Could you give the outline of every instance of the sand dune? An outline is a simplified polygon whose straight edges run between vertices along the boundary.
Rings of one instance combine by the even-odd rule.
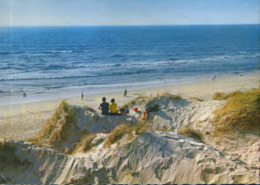
[[[259,132],[252,130],[237,131],[219,136],[215,134],[213,121],[215,116],[214,111],[222,108],[226,101],[222,100],[210,101],[208,96],[216,92],[214,88],[206,91],[208,83],[204,83],[203,89],[199,84],[192,85],[188,89],[185,85],[174,88],[164,88],[161,93],[156,90],[129,92],[129,97],[121,97],[117,93],[105,95],[107,98],[116,97],[119,106],[127,105],[130,111],[128,115],[118,116],[103,116],[97,109],[101,95],[87,97],[87,103],[74,98],[60,104],[60,100],[27,104],[22,109],[22,105],[10,106],[14,108],[13,113],[1,107],[0,128],[0,177],[0,183],[112,183],[242,183],[259,183]],[[243,81],[231,86],[231,78],[214,84],[218,89],[222,84],[225,93],[234,90],[246,90],[258,87],[259,82],[250,77],[245,77]],[[141,113],[149,105],[159,105],[159,111],[150,112],[147,120],[141,120]],[[202,91],[199,97],[206,101],[190,100],[189,97],[196,97],[196,86]],[[133,111],[134,106],[138,108],[138,112]],[[247,80],[252,82],[245,87]],[[176,96],[177,92],[183,97]]]
[[[249,133],[245,137],[238,140],[230,138],[230,136],[224,137],[225,143],[216,144],[216,137],[212,135],[213,128],[209,121],[214,117],[213,110],[224,105],[224,101],[209,101],[203,102],[184,99],[175,99],[170,95],[166,94],[153,97],[140,97],[128,104],[131,113],[124,116],[103,116],[91,108],[66,104],[62,104],[51,119],[47,122],[40,132],[30,140],[38,144],[38,146],[29,142],[8,140],[1,140],[0,145],[1,149],[0,158],[0,182],[5,183],[258,183],[258,177],[259,171],[256,160],[259,155],[257,146],[259,137]],[[147,121],[141,121],[141,112],[134,112],[132,108],[137,106],[141,111],[148,104],[158,104],[160,108],[158,112],[151,112]],[[125,133],[110,145],[105,145],[114,128],[122,123],[128,125]],[[186,126],[201,133],[200,140],[177,133]],[[146,126],[142,132],[138,133],[136,129],[127,132],[139,122]],[[85,136],[92,136],[88,141]],[[82,149],[87,146],[87,150]]]

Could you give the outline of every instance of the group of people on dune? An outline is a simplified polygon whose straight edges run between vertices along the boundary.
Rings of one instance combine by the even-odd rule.
[[[102,102],[98,108],[99,109],[101,110],[101,114],[106,115],[118,115],[117,104],[115,103],[115,99],[113,98],[112,97],[111,102],[110,104],[106,102],[106,97],[103,97],[102,100]],[[124,108],[124,110],[120,110],[122,114],[126,113],[125,110]],[[127,91],[125,88],[124,95],[125,96],[127,95]],[[83,97],[82,98],[83,100]]]
[[[115,99],[113,98],[112,97],[111,102],[110,104],[106,102],[106,98],[104,96],[102,99],[102,102],[98,108],[99,109],[103,112],[100,112],[104,115],[117,115],[118,113],[117,108],[117,104],[115,103]]]

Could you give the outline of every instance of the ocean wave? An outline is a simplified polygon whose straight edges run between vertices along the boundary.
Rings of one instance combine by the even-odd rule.
[[[27,52],[22,51],[0,51],[0,55],[4,55],[17,54],[23,54]]]
[[[100,72],[98,72],[90,74],[83,74],[84,72],[80,72],[82,73],[82,75],[79,75],[77,72],[73,73],[69,73],[72,75],[68,75],[68,73],[57,73],[61,76],[57,76],[57,74],[55,74],[56,76],[55,77],[52,72],[52,74],[42,74],[45,76],[35,77],[31,77],[20,75],[16,77],[11,77],[5,76],[4,78],[0,79],[0,81],[28,81],[47,80],[58,80],[65,79],[75,79],[95,77],[99,77],[106,76],[104,77],[119,76],[129,75],[145,73],[150,73],[156,71],[156,69],[137,69],[139,70],[120,71],[114,71],[110,72],[110,71],[104,73]],[[35,75],[39,75],[40,74],[34,73]],[[15,74],[14,76],[16,76]],[[66,75],[63,75],[64,74]]]
[[[120,54],[116,54],[109,56],[112,58],[119,58],[126,57],[126,55]]]
[[[55,54],[70,53],[78,53],[87,52],[91,52],[94,50],[87,49],[84,49],[80,50],[53,50],[45,51],[42,53],[49,54]]]
[[[1,53],[0,51],[0,55],[7,55],[11,53],[7,51],[2,51]]]
[[[0,81],[28,81],[43,80],[53,80],[57,79],[55,80],[64,79],[81,78],[94,77],[98,75],[77,75],[75,76],[61,76],[51,77],[53,76],[47,77],[26,77],[22,78],[24,77],[16,78],[4,78],[0,79]]]

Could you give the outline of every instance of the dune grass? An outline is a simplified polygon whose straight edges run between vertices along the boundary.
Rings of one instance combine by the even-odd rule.
[[[116,142],[121,138],[122,138],[122,136],[128,133],[128,134],[133,131],[133,126],[129,124],[121,124],[119,125],[113,129],[107,137],[107,138],[104,144],[104,147],[108,146]]]
[[[123,108],[127,108],[131,107],[135,105],[137,105],[137,104],[140,100],[140,103],[144,103],[146,98],[148,97],[144,96],[140,96],[142,95],[139,96],[127,103],[120,108],[122,109]]]
[[[67,184],[82,184],[91,183],[89,181],[92,176],[90,173],[87,173],[86,175],[77,179],[75,178],[70,179],[69,183]]]
[[[84,109],[89,111],[93,113],[97,113],[95,112],[97,111],[92,108],[86,105],[83,106]]]
[[[231,93],[227,95],[228,97],[227,101],[223,107],[219,109],[215,110],[214,115],[215,113],[215,116],[212,122],[215,126],[214,134],[219,135],[222,133],[231,132],[235,130],[239,130],[244,129],[254,130],[259,132],[260,122],[260,89],[251,90],[251,91],[243,92],[238,92],[238,91]]]
[[[62,141],[64,138],[66,134],[66,130],[70,129],[73,124],[75,124],[77,113],[67,102],[63,101],[62,101],[60,105],[56,111],[51,119],[46,123],[42,129],[35,137],[28,139],[28,141],[32,142],[38,145],[44,144],[43,143],[47,140],[48,142],[46,143],[50,144],[54,144],[58,141]]]
[[[18,147],[16,143],[12,143],[4,141],[0,141],[0,172],[7,169],[15,169],[24,170],[28,168],[32,165],[32,163],[26,159],[21,159],[15,154],[17,150],[17,146]],[[6,183],[8,182],[3,181],[7,179],[4,179],[0,181],[2,183]],[[11,179],[8,179],[9,183],[11,183]]]
[[[183,98],[181,96],[177,95],[173,95],[169,93],[160,93],[162,94],[157,94],[155,97],[149,98],[147,102],[146,103],[145,107],[149,106],[149,105],[153,104],[153,102],[157,99],[161,97],[169,97],[170,100],[180,100]]]
[[[205,100],[195,97],[190,97],[187,99],[192,100],[203,102]]]
[[[139,121],[141,122],[137,122],[135,125],[127,124],[121,124],[114,128],[110,133],[105,141],[104,146],[105,147],[109,146],[114,143],[119,141],[125,134],[128,134],[127,140],[129,141],[131,139],[136,135],[138,135],[140,134],[149,128],[147,124],[143,121]]]
[[[169,98],[172,100],[181,100],[183,98],[181,96],[177,95],[169,95]]]
[[[226,100],[233,97],[234,96],[239,95],[237,94],[241,94],[241,92],[239,91],[235,91],[227,94],[219,92],[217,92],[213,95],[212,100]]]
[[[200,142],[203,142],[203,136],[201,132],[197,130],[192,129],[186,126],[185,126],[181,128],[178,132],[183,135],[189,137],[190,137]]]
[[[98,134],[94,133],[89,133],[91,134],[87,134],[81,138],[80,142],[77,143],[76,147],[72,153],[75,153],[81,151],[81,152],[85,152],[89,151],[92,147],[91,143],[96,136]]]
[[[160,93],[162,94],[158,94],[157,97],[167,96],[170,98],[168,99],[175,100],[180,100],[183,98],[179,95],[175,95],[168,93]]]

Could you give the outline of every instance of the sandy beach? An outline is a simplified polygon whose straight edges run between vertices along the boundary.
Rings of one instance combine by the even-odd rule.
[[[79,97],[68,98],[65,104],[62,99],[1,106],[0,110],[0,145],[2,149],[0,155],[1,182],[48,183],[142,183],[257,183],[259,171],[258,167],[259,145],[259,136],[255,127],[251,130],[246,130],[239,132],[224,133],[220,132],[216,135],[215,110],[220,109],[225,105],[226,100],[212,100],[212,96],[217,92],[228,93],[236,91],[246,93],[250,90],[258,93],[260,75],[255,73],[240,76],[220,77],[215,80],[202,81],[194,83],[171,86],[163,86],[131,91],[124,97],[123,92],[108,93],[85,96],[83,100]],[[119,107],[129,102],[129,114],[118,116],[107,116],[101,115],[98,109],[101,99],[104,95],[108,100],[114,97]],[[147,105],[159,105],[159,110],[149,113],[147,120],[142,120],[141,115]],[[4,160],[6,155],[11,156],[9,161]],[[134,106],[138,108],[138,112],[133,111]],[[195,97],[201,100],[189,99]],[[251,103],[255,103],[254,99]]]
[[[168,93],[182,96],[183,98],[196,97],[207,101],[211,100],[214,93],[217,92],[221,92],[226,93],[238,90],[243,91],[259,87],[260,83],[260,75],[257,73],[252,73],[241,76],[237,75],[226,77],[218,77],[216,81],[210,80],[172,86],[151,87],[152,88],[129,91],[126,97],[123,96],[123,90],[119,92],[100,94],[85,96],[82,101],[80,96],[64,99],[70,104],[83,106],[86,105],[98,111],[98,107],[101,102],[102,97],[106,97],[108,101],[112,98],[115,98],[119,107],[122,106],[138,96],[153,96],[157,94]],[[18,104],[0,106],[0,136],[10,139],[25,139],[32,136],[38,132],[46,122],[47,120],[51,118],[53,114],[63,99],[55,99],[57,100],[52,100]]]

